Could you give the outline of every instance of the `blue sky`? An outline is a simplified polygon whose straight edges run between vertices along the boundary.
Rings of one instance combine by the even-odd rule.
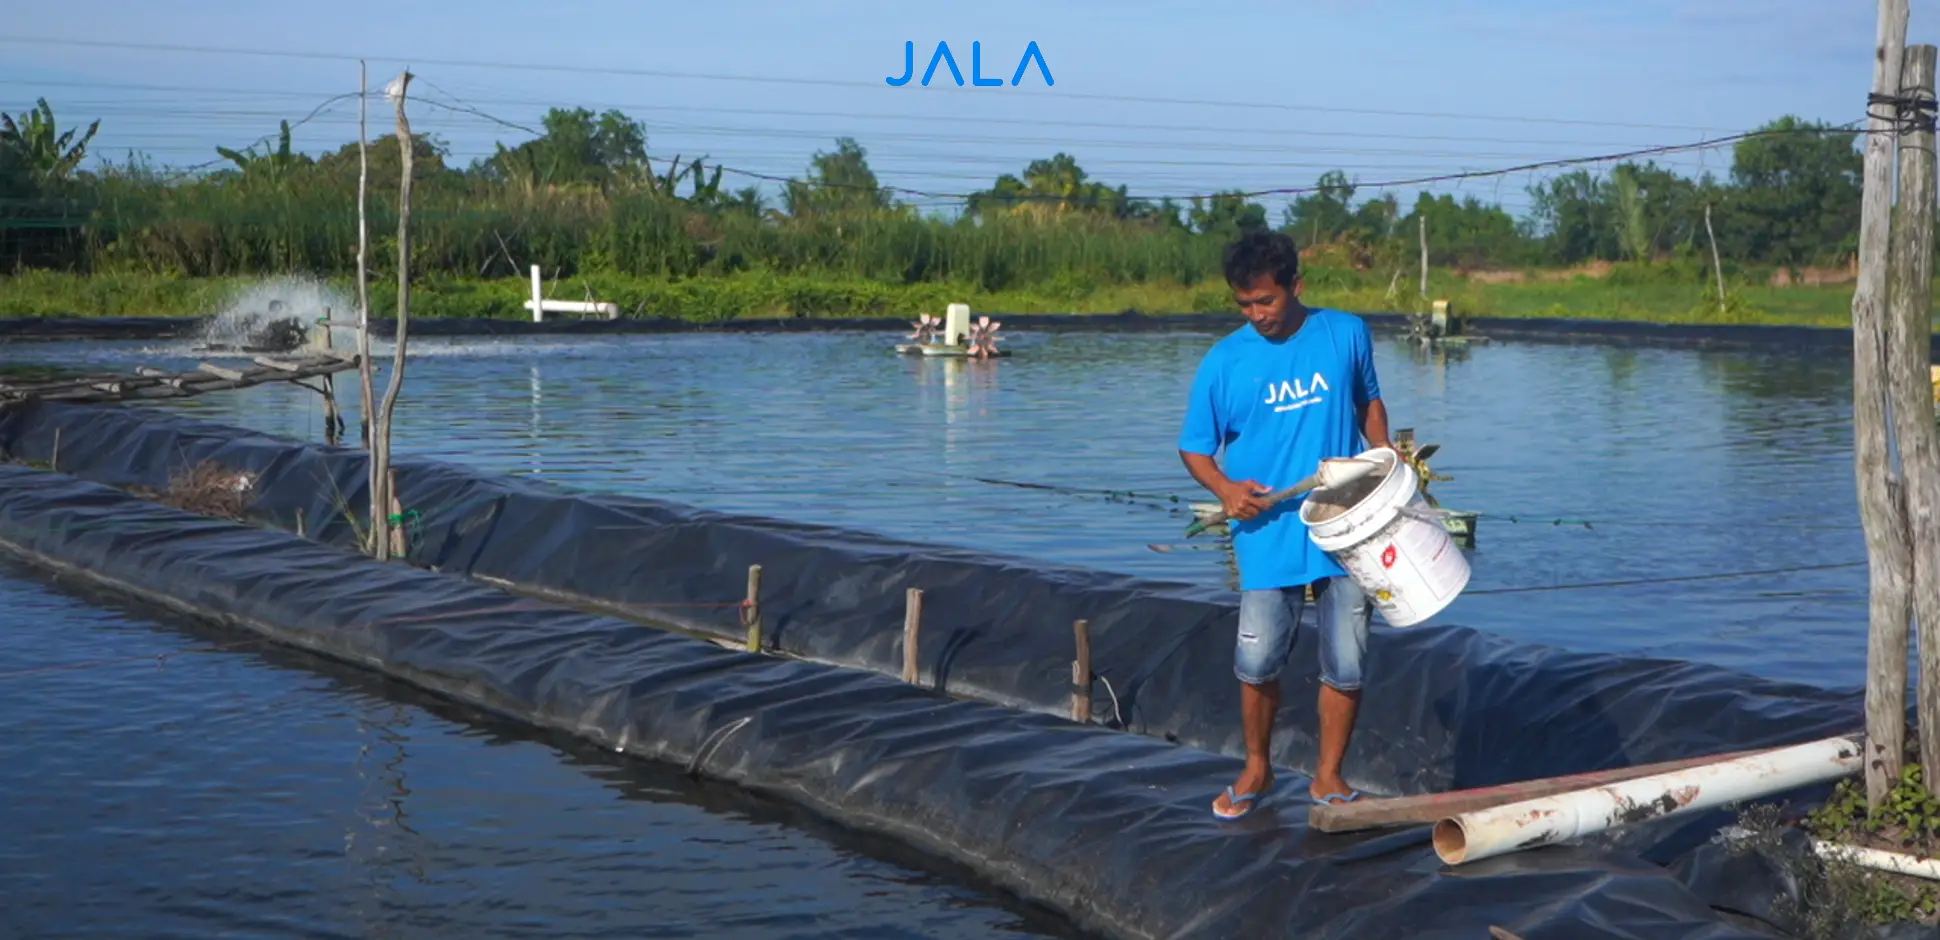
[[[1095,179],[1151,196],[1309,185],[1329,167],[1368,183],[1679,143],[1746,130],[1784,113],[1838,122],[1859,118],[1869,85],[1874,6],[1814,0],[1505,0],[1487,4],[1398,0],[1263,2],[1137,0],[949,3],[817,2],[364,2],[301,5],[229,0],[66,0],[11,9],[0,50],[0,110],[17,113],[45,95],[64,123],[102,119],[94,153],[118,161],[135,149],[168,166],[215,160],[214,146],[244,146],[357,86],[357,56],[368,59],[373,90],[410,64],[414,96],[532,127],[547,106],[618,107],[646,123],[653,157],[706,155],[735,169],[795,176],[840,134],[858,138],[885,184],[944,193],[964,193],[1059,149],[1073,154]],[[411,110],[414,130],[441,136],[461,164],[526,135],[487,118],[421,102]],[[1003,88],[956,87],[943,68],[930,87],[894,87],[906,41],[915,42],[919,77],[938,41],[947,41],[967,77],[973,40],[982,44],[986,73],[1006,78]],[[315,153],[356,139],[356,101],[342,100],[295,131],[297,147]],[[1529,205],[1523,189],[1538,173],[1428,187],[1498,201],[1518,214]],[[1007,81],[1029,41],[1040,47],[1057,83],[1047,89],[1034,69],[1014,88]],[[1727,150],[1663,159],[1688,172],[1728,169]],[[15,41],[24,37],[215,50],[175,51]],[[1915,12],[1910,41],[1935,41],[1935,30]],[[374,103],[373,133],[389,131],[391,115]]]

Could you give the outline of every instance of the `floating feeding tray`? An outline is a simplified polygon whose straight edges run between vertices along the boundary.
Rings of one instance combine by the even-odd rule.
[[[956,358],[1001,358],[1011,356],[1010,351],[997,349],[999,323],[984,315],[972,323],[968,304],[951,304],[947,309],[947,317],[940,319],[925,313],[912,323],[913,331],[907,337],[917,342],[896,345],[898,354]],[[939,340],[937,333],[940,328],[942,335]]]

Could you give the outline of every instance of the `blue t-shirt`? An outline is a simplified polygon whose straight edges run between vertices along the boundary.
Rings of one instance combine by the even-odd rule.
[[[1283,341],[1269,341],[1249,323],[1217,342],[1203,357],[1193,384],[1179,441],[1180,450],[1214,457],[1224,445],[1223,472],[1234,481],[1254,480],[1270,491],[1286,488],[1315,473],[1323,459],[1352,456],[1363,449],[1357,411],[1380,397],[1369,328],[1360,317],[1329,309],[1312,307],[1297,332]],[[1338,564],[1312,541],[1298,513],[1305,496],[1289,499],[1251,520],[1230,522],[1242,590],[1292,587],[1346,574]]]

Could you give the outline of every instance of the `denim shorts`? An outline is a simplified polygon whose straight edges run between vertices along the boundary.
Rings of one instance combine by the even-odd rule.
[[[1244,683],[1261,684],[1276,680],[1287,661],[1305,600],[1305,586],[1241,591],[1234,674]],[[1356,691],[1362,684],[1362,665],[1372,613],[1364,592],[1351,578],[1343,576],[1323,580],[1315,585],[1322,683],[1341,691]]]

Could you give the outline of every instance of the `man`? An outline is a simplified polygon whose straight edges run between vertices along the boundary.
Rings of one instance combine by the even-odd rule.
[[[1286,234],[1254,230],[1227,246],[1223,273],[1248,323],[1222,339],[1203,358],[1193,384],[1179,441],[1181,457],[1192,476],[1217,497],[1229,517],[1240,573],[1240,606],[1234,671],[1242,684],[1242,719],[1247,756],[1244,771],[1212,804],[1216,815],[1230,820],[1247,814],[1272,784],[1268,744],[1281,697],[1278,676],[1288,656],[1308,584],[1317,598],[1322,688],[1318,696],[1319,756],[1310,794],[1318,801],[1348,801],[1360,796],[1345,783],[1341,769],[1358,710],[1362,661],[1371,614],[1365,595],[1338,564],[1312,542],[1298,515],[1301,499],[1290,499],[1268,510],[1261,497],[1314,474],[1323,459],[1353,456],[1367,447],[1390,447],[1386,409],[1380,397],[1368,327],[1358,316],[1302,304],[1298,248]],[[1213,459],[1224,446],[1224,469]]]

